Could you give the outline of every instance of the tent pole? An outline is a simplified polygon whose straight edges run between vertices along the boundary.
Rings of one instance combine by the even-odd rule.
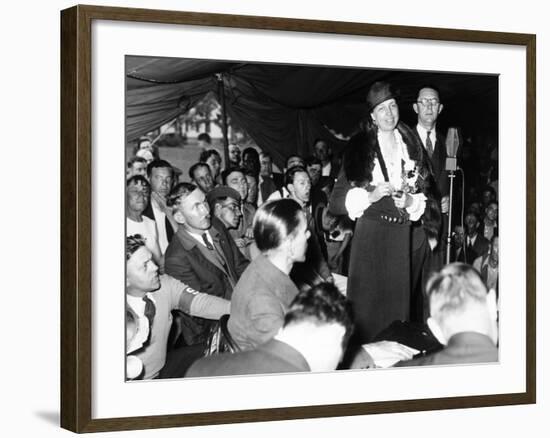
[[[227,119],[225,97],[223,79],[223,73],[216,74],[218,85],[218,94],[221,101],[222,113],[222,127],[224,146],[224,159],[225,167],[228,168],[229,166],[229,152],[228,148],[229,144],[228,139],[228,134]]]

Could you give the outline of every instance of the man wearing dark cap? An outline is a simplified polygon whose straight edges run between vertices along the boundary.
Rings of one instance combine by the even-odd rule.
[[[240,204],[241,200],[240,194],[235,190],[226,186],[219,186],[210,191],[207,196],[207,200],[210,207],[210,211],[225,225],[226,229],[237,229],[239,225],[242,216]]]
[[[190,183],[180,183],[174,187],[169,197],[168,204],[173,210],[173,216],[178,225],[178,229],[167,249],[165,256],[165,272],[195,289],[205,293],[227,299],[231,298],[233,289],[243,271],[248,266],[248,261],[240,252],[224,225],[215,217],[211,217],[209,205],[206,201],[206,197],[202,190]],[[206,341],[212,325],[208,320],[184,316],[183,337],[187,345],[195,345]]]

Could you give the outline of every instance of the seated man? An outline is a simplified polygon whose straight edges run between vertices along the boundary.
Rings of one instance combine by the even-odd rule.
[[[258,184],[258,196],[257,205],[261,206],[273,193],[282,189],[284,177],[281,173],[273,173],[273,168],[272,157],[268,152],[262,151],[260,154],[260,174]]]
[[[214,188],[214,179],[208,164],[202,162],[198,162],[191,166],[189,170],[189,176],[192,182],[196,185],[206,194]]]
[[[158,267],[153,261],[151,252],[146,248],[143,238],[139,235],[126,237],[126,301],[137,327],[128,327],[131,331],[143,334],[146,339],[141,338],[136,349],[131,349],[132,355],[138,358],[143,365],[142,379],[149,379],[160,377],[181,377],[188,365],[202,354],[202,349],[185,349],[171,350],[167,359],[167,343],[172,321],[171,309],[179,309],[186,313],[208,319],[216,320],[230,311],[230,302],[222,298],[200,293],[181,282],[167,275],[159,276]],[[171,363],[170,370],[164,368],[168,359]],[[133,378],[138,376],[129,374],[128,378]]]
[[[295,264],[290,275],[299,288],[312,286],[323,281],[333,282],[333,278],[324,255],[327,251],[320,245],[318,231],[315,226],[313,215],[312,207],[310,203],[311,185],[311,181],[306,169],[300,166],[294,166],[285,172],[285,182],[290,198],[296,201],[302,208],[306,216],[308,228],[311,234],[307,250],[305,262]]]
[[[173,222],[171,215],[166,206],[166,201],[172,187],[174,180],[174,170],[170,163],[164,160],[155,160],[150,163],[147,168],[147,177],[151,186],[151,193],[149,202],[143,214],[156,222],[159,247],[163,255],[178,225]]]
[[[228,155],[229,161],[226,165],[226,168],[237,167],[241,166],[241,151],[239,146],[235,144],[230,144],[228,147]]]
[[[465,263],[472,265],[475,259],[487,252],[489,246],[489,242],[479,231],[479,226],[480,222],[478,217],[475,213],[470,211],[466,215],[464,220],[466,227],[466,233],[465,240],[466,246],[465,257]]]
[[[480,274],[482,279],[488,290],[494,289],[498,295],[498,279],[499,239],[498,235],[492,235],[489,252],[479,257],[474,261],[473,266]]]
[[[433,275],[428,281],[426,291],[430,306],[430,317],[428,321],[428,326],[441,344],[446,346],[440,351],[430,355],[399,363],[398,366],[462,364],[498,361],[498,351],[497,347],[498,337],[496,292],[492,290],[488,292],[476,270],[468,265],[461,263],[452,263]]]
[[[273,339],[251,350],[230,354],[222,354],[200,359],[191,366],[185,377],[221,376],[309,371],[330,371],[336,368],[342,356],[353,327],[350,304],[334,285],[322,283],[309,290],[300,292],[291,304],[285,316],[283,326]]]
[[[128,161],[127,166],[127,179],[131,178],[132,176],[139,175],[146,177],[147,173],[147,160],[142,157],[134,156]]]
[[[237,229],[241,220],[242,215],[240,206],[241,202],[241,197],[237,191],[227,186],[218,186],[208,193],[207,199],[210,209],[214,216],[222,222],[226,229],[230,230]]]
[[[250,259],[250,246],[254,241],[252,229],[252,225],[256,208],[251,204],[246,201],[249,189],[247,181],[244,168],[230,168],[223,171],[222,176],[223,184],[237,191],[242,199],[241,208],[242,215],[240,223],[237,229],[233,229],[229,232],[244,256]]]
[[[248,264],[248,260],[243,256],[235,244],[228,231],[217,218],[211,218],[209,206],[206,202],[205,194],[197,187],[189,183],[179,183],[173,190],[169,197],[168,204],[173,210],[173,217],[179,225],[177,232],[168,247],[165,256],[165,272],[195,289],[221,298],[230,299],[235,285]],[[206,342],[210,331],[213,327],[212,322],[196,319],[186,318],[182,334],[187,345],[193,345]]]
[[[157,228],[154,220],[142,214],[148,205],[150,194],[150,186],[148,181],[142,176],[136,175],[131,177],[127,180],[126,195],[126,236],[130,236],[138,234],[143,237],[147,248],[152,252],[155,263],[163,270],[163,262],[158,240]]]

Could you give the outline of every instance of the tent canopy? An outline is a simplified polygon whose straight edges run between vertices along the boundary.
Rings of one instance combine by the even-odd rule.
[[[126,141],[131,141],[188,111],[209,92],[214,92],[220,101],[218,79],[222,79],[227,111],[230,117],[249,134],[259,147],[270,152],[277,164],[282,165],[286,157],[294,153],[309,155],[315,139],[322,138],[328,141],[336,152],[345,145],[344,138],[353,133],[366,116],[365,97],[369,87],[375,80],[388,80],[400,91],[399,103],[402,120],[412,125],[417,122],[412,107],[419,88],[428,84],[437,86],[444,109],[438,122],[440,126],[458,126],[472,135],[490,135],[496,142],[498,114],[498,76],[494,75],[408,71],[339,67],[286,65],[278,64],[221,62],[207,60],[127,56],[126,61]]]

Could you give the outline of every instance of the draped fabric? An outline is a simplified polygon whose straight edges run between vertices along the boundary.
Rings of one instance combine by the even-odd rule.
[[[449,114],[455,124],[494,119],[498,116],[498,80],[497,76],[382,70],[336,67],[224,62],[192,59],[161,58],[126,56],[126,137],[129,142],[186,112],[209,92],[219,93],[218,78],[222,74],[227,113],[235,123],[244,128],[258,146],[271,153],[276,164],[281,166],[287,156],[296,153],[307,155],[311,153],[314,140],[319,137],[328,140],[336,154],[345,144],[345,139],[358,129],[361,120],[366,116],[364,101],[368,89],[375,80],[389,80],[402,90],[400,101],[401,118],[416,120],[412,107],[418,87],[431,82],[439,86],[446,106],[445,115]]]

